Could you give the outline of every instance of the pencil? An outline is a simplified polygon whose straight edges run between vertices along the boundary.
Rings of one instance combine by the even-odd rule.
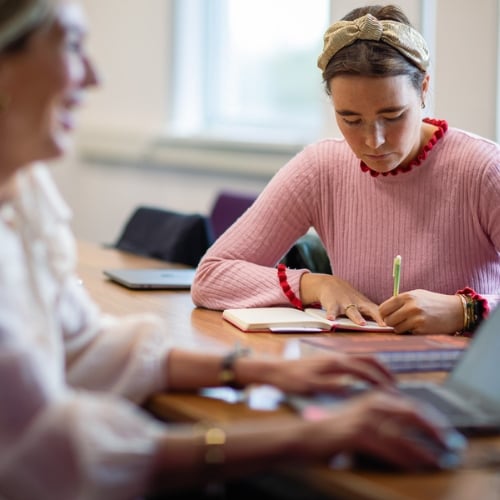
[[[398,255],[394,258],[393,267],[393,295],[395,296],[399,294],[400,279],[401,271],[401,257],[402,256]]]

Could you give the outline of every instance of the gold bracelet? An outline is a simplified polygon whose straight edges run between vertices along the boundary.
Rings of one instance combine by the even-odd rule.
[[[456,335],[462,335],[469,332],[477,325],[478,319],[476,312],[475,302],[473,298],[467,295],[461,294],[457,294],[460,298],[462,302],[464,316],[463,327],[462,329],[456,332]]]
[[[462,333],[467,330],[466,329],[468,321],[467,301],[465,296],[461,294],[457,294],[461,300],[463,309],[463,325],[462,329],[458,332],[456,333]]]
[[[472,297],[468,296],[467,297],[467,301],[468,321],[467,330],[471,332],[474,328],[477,322],[476,310],[475,305],[475,301]]]
[[[205,447],[204,458],[205,464],[210,465],[219,465],[225,463],[225,455],[224,446],[226,442],[226,434],[223,429],[216,427],[209,427],[204,434],[204,443]]]

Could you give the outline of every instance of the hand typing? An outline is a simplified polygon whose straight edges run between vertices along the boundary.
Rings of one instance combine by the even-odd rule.
[[[293,360],[278,360],[269,366],[264,382],[275,386],[285,392],[292,392],[302,394],[320,392],[335,392],[345,390],[348,377],[350,384],[353,378],[381,387],[391,387],[394,382],[394,377],[382,363],[370,356],[353,356],[341,353],[331,353],[327,355],[310,356]]]

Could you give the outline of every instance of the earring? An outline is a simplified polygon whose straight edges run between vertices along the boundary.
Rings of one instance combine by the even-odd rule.
[[[425,102],[423,100],[421,103],[421,107],[423,110],[426,106]]]

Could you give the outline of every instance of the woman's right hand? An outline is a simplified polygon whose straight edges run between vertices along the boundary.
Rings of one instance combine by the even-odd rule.
[[[315,417],[319,419],[317,433],[325,443],[324,457],[329,458],[328,453],[336,449],[351,455],[362,455],[377,459],[403,470],[418,470],[432,468],[443,468],[442,453],[447,450],[446,433],[450,428],[445,418],[412,400],[399,394],[380,391],[373,391],[368,394],[352,398],[343,405],[337,406],[332,414]]]
[[[322,308],[326,310],[327,319],[334,320],[340,315],[344,315],[348,317],[357,324],[361,325],[365,324],[366,318],[370,318],[377,322],[380,326],[386,326],[380,314],[378,306],[357,290],[349,283],[334,275],[313,273],[306,273],[302,275],[300,283],[300,297],[304,305],[320,303]]]

